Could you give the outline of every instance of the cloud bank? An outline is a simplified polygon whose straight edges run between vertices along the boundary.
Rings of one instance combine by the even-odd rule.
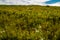
[[[52,1],[50,0],[0,0],[0,5],[40,5],[44,6],[48,5],[52,6],[60,6],[59,3],[60,5],[60,2],[58,2],[50,4],[46,3],[47,2],[51,1],[50,2]]]
[[[50,1],[48,0],[0,0],[0,4],[4,4],[8,5],[6,4],[17,5],[26,5],[29,4],[27,5],[32,4],[38,4],[43,3],[47,1]]]

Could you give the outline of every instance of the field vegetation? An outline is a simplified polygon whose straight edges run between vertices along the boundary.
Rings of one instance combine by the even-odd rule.
[[[28,6],[15,6],[9,5],[11,6],[0,5],[0,40],[60,40],[60,7],[56,7],[44,6],[37,6],[39,5],[32,6],[34,5]]]

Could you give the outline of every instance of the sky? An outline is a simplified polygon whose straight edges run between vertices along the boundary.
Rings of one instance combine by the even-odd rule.
[[[0,5],[38,5],[47,6],[45,5],[54,6],[60,6],[60,0],[0,0]]]

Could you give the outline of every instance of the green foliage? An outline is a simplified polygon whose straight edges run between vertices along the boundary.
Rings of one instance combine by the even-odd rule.
[[[13,6],[9,5],[11,6],[0,6],[0,40],[60,40],[60,35],[59,37],[60,33],[60,8],[59,10],[60,7],[54,7],[46,6],[48,7],[38,6]]]

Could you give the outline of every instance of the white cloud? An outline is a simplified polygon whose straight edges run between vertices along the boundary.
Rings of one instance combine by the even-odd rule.
[[[26,2],[31,1],[38,2],[42,2],[51,1],[49,0],[4,0],[7,2],[20,2],[18,3],[25,1]]]
[[[46,1],[51,1],[49,0],[0,0],[0,5],[38,5],[47,6],[45,5],[54,6],[60,6],[60,2],[59,2],[52,4],[45,4]]]
[[[33,5],[38,4],[36,5],[41,4],[44,2],[49,1],[50,0],[4,0],[4,2],[1,0],[0,1],[1,1],[0,4],[3,4],[8,5],[6,4],[11,5],[26,5],[35,4]]]
[[[36,0],[36,1],[41,2],[51,1],[49,0],[38,0],[40,1]]]
[[[45,5],[56,6],[60,6],[60,2],[56,2],[58,3],[51,4],[47,4]]]

